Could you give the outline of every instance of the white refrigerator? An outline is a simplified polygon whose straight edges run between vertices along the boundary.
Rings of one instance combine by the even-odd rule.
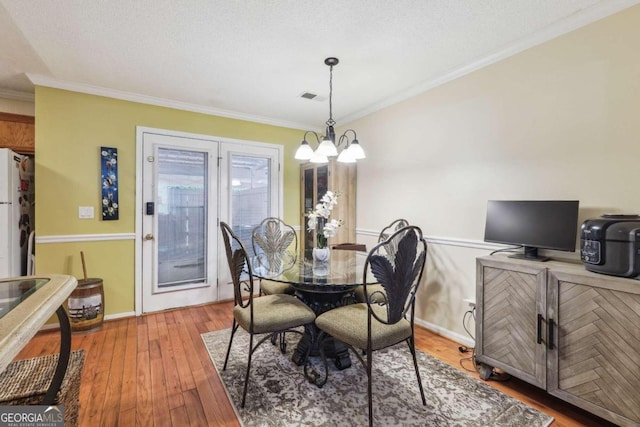
[[[33,157],[20,155],[6,148],[0,148],[0,278],[20,276],[30,273],[27,267],[29,240],[33,246],[34,216],[34,188]]]

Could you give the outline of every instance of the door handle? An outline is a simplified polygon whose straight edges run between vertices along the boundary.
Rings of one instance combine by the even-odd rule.
[[[537,344],[541,344],[542,342],[542,324],[544,319],[543,318],[542,314],[538,314],[537,317]]]
[[[553,350],[555,346],[554,345],[554,334],[555,322],[553,319],[549,319],[548,324],[548,341],[547,345],[548,349]]]
[[[149,233],[144,236],[144,240],[153,240],[154,238],[153,234]]]

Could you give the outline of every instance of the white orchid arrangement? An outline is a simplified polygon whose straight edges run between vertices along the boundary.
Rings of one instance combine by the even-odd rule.
[[[316,231],[317,235],[317,248],[325,248],[327,244],[327,239],[336,236],[338,228],[342,226],[343,220],[329,219],[331,212],[336,205],[341,194],[330,191],[327,191],[321,199],[320,203],[316,205],[316,208],[308,213],[307,216],[308,220],[307,225],[309,231]]]

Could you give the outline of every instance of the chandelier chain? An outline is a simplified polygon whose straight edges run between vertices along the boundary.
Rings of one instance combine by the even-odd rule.
[[[329,118],[327,122],[325,123],[329,126],[333,126],[336,122],[333,120],[332,115],[332,77],[333,65],[331,65],[330,68],[330,75],[329,86],[330,90],[329,97]]]
[[[339,63],[338,57],[326,57],[324,63],[330,68],[329,85],[329,117],[326,123],[326,133],[323,135],[315,131],[306,131],[302,141],[294,156],[298,160],[308,160],[314,163],[329,163],[329,157],[337,156],[337,162],[346,163],[354,163],[358,160],[366,157],[364,152],[359,144],[355,130],[351,129],[346,129],[338,139],[336,135],[334,127],[336,123],[333,118],[333,67]],[[307,135],[313,135],[318,144],[317,149],[313,150],[310,146],[307,140]],[[342,150],[339,154],[337,149],[343,146]],[[349,139],[351,135],[353,139]]]

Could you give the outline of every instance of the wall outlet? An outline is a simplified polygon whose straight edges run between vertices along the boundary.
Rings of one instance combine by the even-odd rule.
[[[463,299],[464,302],[467,303],[470,308],[474,308],[476,305],[476,304],[475,300],[466,298],[467,299]]]

